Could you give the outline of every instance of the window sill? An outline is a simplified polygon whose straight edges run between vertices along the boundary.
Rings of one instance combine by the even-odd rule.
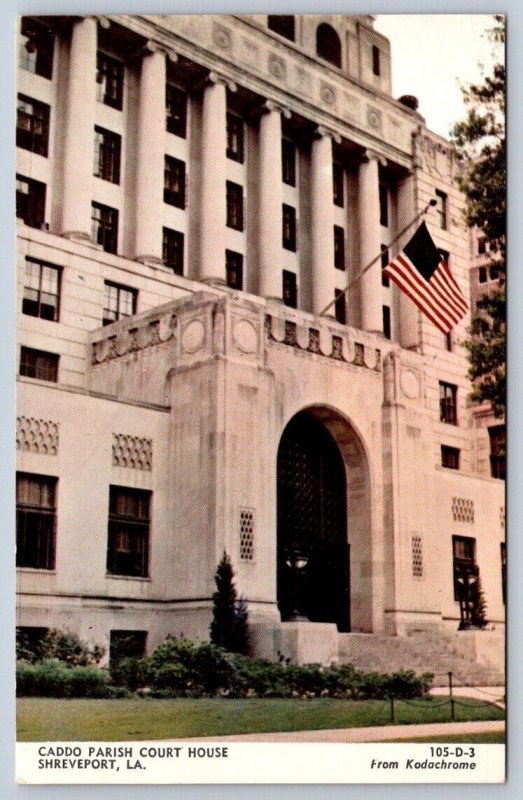
[[[17,566],[16,568],[17,572],[32,574],[56,575],[56,569],[37,568],[31,567],[27,567]]]
[[[140,582],[151,582],[152,580],[151,578],[146,576],[144,577],[139,576],[123,575],[110,573],[106,572],[105,576],[107,580],[108,579],[123,580],[127,581]]]

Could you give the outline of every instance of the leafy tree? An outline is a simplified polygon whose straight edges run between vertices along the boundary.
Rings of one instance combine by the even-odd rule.
[[[230,558],[225,551],[217,568],[215,579],[217,589],[213,596],[213,617],[210,628],[211,642],[233,652],[248,654],[249,650],[248,623],[248,614],[245,602],[241,597],[238,601],[235,585],[233,581],[234,572]]]
[[[471,399],[475,402],[489,401],[496,417],[504,417],[506,384],[505,369],[505,207],[506,173],[505,118],[505,63],[496,63],[480,83],[461,88],[468,108],[467,118],[455,125],[452,134],[458,155],[464,166],[458,183],[466,198],[465,217],[467,224],[480,230],[488,241],[494,264],[499,273],[499,285],[480,304],[472,319],[469,339],[465,342],[470,362],[469,374],[473,383]],[[494,27],[489,32],[490,39],[497,45],[503,45],[505,40],[504,17],[497,15],[494,19]]]

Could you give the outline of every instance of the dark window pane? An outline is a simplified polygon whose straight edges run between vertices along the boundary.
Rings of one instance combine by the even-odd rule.
[[[295,20],[293,15],[268,15],[268,28],[291,41],[295,41]]]
[[[99,102],[112,107],[121,111],[123,103],[123,80],[124,70],[123,63],[99,51],[97,57],[97,98]]]
[[[372,51],[373,74],[379,77],[381,73],[380,56],[380,48],[374,45],[373,44]]]
[[[185,162],[170,156],[165,156],[164,175],[164,202],[184,210],[185,206],[186,184]]]
[[[342,227],[335,225],[334,228],[334,264],[335,268],[344,271],[345,269],[345,233]]]
[[[94,167],[93,172],[94,176],[119,185],[120,179],[120,168],[121,138],[119,135],[99,127],[95,127],[94,152]]]
[[[436,212],[438,219],[440,228],[446,230],[447,228],[447,196],[443,191],[436,190],[435,194],[437,202],[436,208]]]
[[[186,138],[187,116],[187,93],[175,86],[167,84],[166,89],[166,127],[167,131],[182,138]]]
[[[48,79],[52,79],[53,65],[54,37],[52,32],[34,20],[27,18],[23,18],[21,29],[22,39],[20,47],[19,60],[19,67],[35,74]]]
[[[382,272],[388,265],[390,260],[389,257],[389,251],[386,245],[382,244],[381,247],[381,256],[382,278],[382,287],[390,287],[390,280],[388,276]]]
[[[16,566],[51,570],[55,565],[55,531],[56,521],[55,494],[57,478],[19,473],[17,477],[16,497],[17,501],[16,511],[17,541]]]
[[[226,222],[227,226],[239,231],[243,231],[244,224],[243,217],[243,187],[230,181],[226,181]]]
[[[296,308],[297,306],[297,283],[295,274],[287,270],[283,270],[282,277],[282,291],[284,304],[289,307]]]
[[[117,253],[118,231],[118,210],[98,203],[92,202],[91,231],[92,240],[96,243],[101,245],[106,252]]]
[[[442,382],[441,382],[439,383],[440,405],[440,421],[450,424],[457,425],[457,407],[456,403],[457,395],[457,386]]]
[[[335,293],[335,317],[338,322],[345,325],[346,323],[346,309],[345,292],[336,288]]]
[[[26,258],[24,293],[22,304],[22,313],[57,322],[59,311],[60,273],[60,268],[31,258]]]
[[[16,143],[17,146],[35,153],[47,157],[48,151],[50,106],[22,95],[18,95],[17,114]]]
[[[492,477],[505,480],[506,474],[506,434],[505,425],[498,425],[488,428],[490,443],[490,453],[491,473]]]
[[[441,460],[442,466],[451,469],[459,469],[460,461],[460,450],[456,448],[443,445],[441,447]]]
[[[391,314],[390,307],[386,305],[382,306],[383,328],[383,333],[384,337],[390,340],[391,338]]]
[[[233,289],[239,290],[243,290],[243,255],[234,251],[226,250],[226,274],[227,286]]]
[[[487,268],[485,267],[480,267],[478,273],[478,277],[479,283],[483,283],[487,282]]]
[[[295,252],[297,249],[296,226],[296,209],[283,203],[282,210],[282,242],[283,248]]]
[[[334,65],[341,68],[341,42],[337,33],[328,23],[323,23],[318,26],[316,34],[316,51],[319,56]]]
[[[104,295],[103,326],[130,316],[136,313],[137,291],[132,288],[108,282],[104,283]]]
[[[291,186],[296,186],[296,148],[295,143],[287,139],[282,139],[282,181]]]
[[[146,652],[146,643],[147,631],[123,630],[110,630],[110,642],[109,659],[111,668],[117,667],[123,659],[132,658],[142,658]]]
[[[45,207],[46,185],[38,181],[17,175],[16,180],[16,216],[22,219],[26,225],[37,228],[42,228],[45,220]]]
[[[45,352],[22,346],[20,358],[20,375],[24,376],[52,382],[57,382],[58,378],[58,367],[59,357],[57,354]]]
[[[107,557],[107,569],[109,573],[123,575],[141,577],[147,577],[148,573],[149,526],[150,500],[151,492],[115,486],[111,486],[109,500],[108,546]]]
[[[244,124],[242,119],[236,115],[228,112],[226,118],[226,138],[227,142],[226,149],[226,154],[229,159],[242,163],[244,160]]]
[[[162,252],[164,264],[171,269],[178,275],[183,275],[184,271],[184,234],[164,227],[163,232]]]
[[[380,218],[380,224],[385,227],[389,226],[388,225],[388,190],[386,184],[380,184],[379,189]]]
[[[344,207],[344,170],[342,165],[334,161],[333,166],[333,200],[334,204],[340,207]]]
[[[461,602],[465,607],[465,614],[470,610],[467,607],[469,602],[474,604],[474,594],[479,572],[476,562],[476,539],[469,537],[453,536],[453,567],[454,589],[454,599]]]

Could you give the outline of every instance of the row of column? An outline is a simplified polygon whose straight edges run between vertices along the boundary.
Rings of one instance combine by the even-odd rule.
[[[89,16],[73,25],[68,86],[68,108],[64,155],[63,234],[87,239],[90,235],[92,168],[92,153],[83,144],[93,140],[96,100],[96,85],[97,21]],[[136,259],[162,262],[161,224],[158,219],[163,200],[163,185],[165,126],[166,52],[150,44],[143,52],[138,103],[136,202],[134,251]],[[201,146],[202,150],[200,244],[200,280],[224,283],[226,231],[226,136],[227,82],[211,72],[204,89]],[[288,112],[269,101],[264,107],[260,121],[259,157],[259,295],[282,300],[281,235],[282,193],[281,164],[282,116]],[[321,313],[335,298],[334,248],[333,163],[332,141],[336,134],[320,127],[312,143],[311,161],[311,276],[313,313]],[[368,152],[360,164],[358,194],[359,259],[362,268],[378,254],[381,248],[378,165],[379,156]],[[361,300],[361,327],[371,331],[382,331],[381,266],[379,261],[363,275],[350,296],[358,292]]]

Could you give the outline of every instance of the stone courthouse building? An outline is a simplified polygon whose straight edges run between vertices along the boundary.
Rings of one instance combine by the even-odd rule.
[[[416,228],[388,244],[434,199],[424,219],[464,294],[469,296],[470,236],[462,221],[463,200],[456,186],[457,163],[448,142],[428,130],[413,97],[392,98],[390,44],[373,26],[372,16],[180,16],[36,17],[20,19],[17,129],[18,351],[17,406],[17,624],[32,638],[49,628],[70,630],[108,650],[125,637],[137,653],[150,652],[168,633],[208,638],[216,567],[225,549],[232,559],[238,593],[247,601],[254,650],[263,655],[315,661],[347,660],[369,668],[404,666],[450,669],[446,661],[502,670],[504,619],[504,483],[490,473],[488,433],[468,403],[467,361],[462,346],[468,319],[444,336],[381,272]],[[484,630],[467,630],[467,605],[480,580],[489,622]]]

